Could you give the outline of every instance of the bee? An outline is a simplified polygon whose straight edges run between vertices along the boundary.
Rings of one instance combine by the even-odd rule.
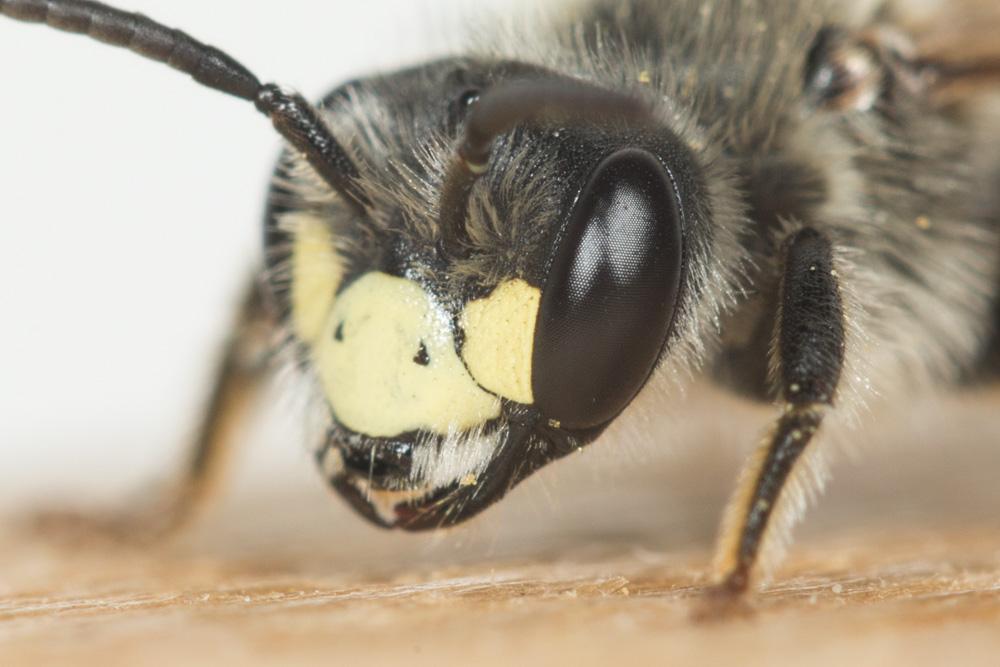
[[[1000,119],[992,114],[988,94],[1000,78],[1000,52],[992,37],[1000,12],[987,2],[955,2],[918,13],[903,2],[800,0],[585,0],[573,2],[529,30],[512,30],[474,52],[349,81],[315,104],[280,86],[264,82],[227,53],[145,17],[81,0],[0,0],[0,15],[85,35],[170,65],[205,86],[249,102],[287,142],[267,195],[261,275],[247,291],[177,498],[170,505],[170,522],[191,513],[223,459],[229,426],[246,411],[248,389],[262,382],[274,356],[262,348],[283,349],[317,395],[326,424],[314,454],[322,476],[360,514],[379,526],[415,531],[455,525],[480,513],[540,468],[599,440],[610,424],[658,411],[697,374],[775,408],[774,422],[743,471],[722,522],[715,566],[719,591],[740,596],[772,565],[819,472],[823,433],[837,423],[850,424],[875,397],[904,397],[911,386],[965,380],[995,359],[1000,246],[997,223]]]

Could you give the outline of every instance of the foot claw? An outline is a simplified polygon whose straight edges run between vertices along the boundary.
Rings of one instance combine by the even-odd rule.
[[[692,619],[697,622],[717,622],[750,617],[755,613],[755,609],[748,595],[748,581],[744,578],[730,576],[720,583],[712,585],[705,589],[704,597],[700,599],[692,613]]]

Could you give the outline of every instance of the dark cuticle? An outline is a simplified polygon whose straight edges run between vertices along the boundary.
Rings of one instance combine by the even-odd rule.
[[[337,327],[334,334],[334,339],[339,342],[343,342],[344,338],[344,323],[340,322]]]
[[[449,104],[448,117],[448,126],[450,132],[459,132],[471,109],[479,101],[481,94],[480,88],[470,88],[465,90],[451,100]]]
[[[425,344],[421,342],[417,353],[413,359],[414,363],[423,366],[428,366],[431,361]]]
[[[480,91],[477,89],[471,89],[464,92],[459,99],[459,105],[461,109],[466,109],[476,103],[480,98]]]

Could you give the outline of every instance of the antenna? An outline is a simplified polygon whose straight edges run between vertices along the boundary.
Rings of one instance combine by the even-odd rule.
[[[269,117],[275,129],[299,151],[324,180],[358,210],[363,213],[369,204],[356,182],[359,172],[342,146],[338,143],[313,106],[298,94],[286,92],[274,84],[263,84],[244,66],[223,51],[197,41],[182,31],[168,28],[140,14],[126,12],[87,0],[0,0],[0,15],[27,22],[42,23],[59,30],[81,34],[111,45],[125,48],[141,56],[163,63],[188,74],[200,84],[254,103],[259,111]]]
[[[473,104],[466,123],[463,138],[447,174],[441,195],[440,222],[443,248],[450,256],[461,256],[469,242],[466,226],[470,196],[474,185],[487,170],[495,138],[521,124],[564,119],[574,123],[616,120],[630,122],[641,122],[650,119],[651,109],[644,101],[632,95],[609,90],[581,81],[569,79],[511,81],[485,93]]]

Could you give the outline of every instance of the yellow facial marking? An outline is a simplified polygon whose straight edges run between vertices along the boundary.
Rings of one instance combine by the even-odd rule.
[[[534,337],[541,296],[541,291],[521,279],[501,283],[489,297],[468,303],[461,319],[461,325],[465,333],[462,355],[473,376],[482,387],[501,396],[525,404],[534,403],[531,376]]]
[[[307,214],[292,214],[284,217],[281,222],[293,225],[292,276],[291,290],[292,320],[296,334],[305,342],[312,342],[321,334],[343,275],[342,263],[333,245],[333,240],[329,230],[322,220]]]
[[[412,281],[373,271],[361,277],[338,296],[319,338],[313,345],[313,353],[323,388],[336,418],[349,429],[373,437],[390,437],[416,430],[425,430],[444,435],[451,430],[472,428],[500,415],[499,400],[481,389],[471,377],[456,353],[448,315],[436,306],[421,287]]]

